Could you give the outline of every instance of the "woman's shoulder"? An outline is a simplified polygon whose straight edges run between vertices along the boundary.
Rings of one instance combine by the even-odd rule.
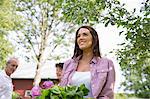
[[[64,64],[65,65],[70,63],[73,62],[73,59],[69,59],[65,61]]]
[[[114,67],[112,60],[107,58],[99,58],[97,61],[97,66],[96,67],[98,70],[103,72],[104,71],[109,71],[113,69]]]
[[[106,63],[111,62],[112,62],[112,60],[106,57],[102,57],[100,58],[99,56],[98,61],[99,62],[108,62]]]
[[[68,67],[73,66],[69,64],[72,64],[74,60],[73,59],[69,59],[65,61],[64,64],[63,68],[65,71]]]
[[[98,58],[97,63],[103,65],[104,64],[109,66],[113,66],[113,61],[111,59],[104,57],[100,57],[102,58]]]

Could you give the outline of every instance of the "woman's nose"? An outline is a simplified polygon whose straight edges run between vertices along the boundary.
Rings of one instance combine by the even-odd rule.
[[[83,39],[85,37],[82,35],[80,35],[79,39]]]

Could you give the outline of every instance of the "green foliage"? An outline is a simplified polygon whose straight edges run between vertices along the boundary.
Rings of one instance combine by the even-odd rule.
[[[122,84],[126,87],[125,90],[129,90],[135,92],[136,96],[144,98],[149,98],[150,96],[149,91],[150,93],[150,83],[149,85],[150,77],[150,46],[150,17],[149,19],[150,13],[149,14],[150,8],[150,4],[149,0],[148,0],[144,2],[143,1],[143,5],[140,11],[140,15],[138,15],[135,13],[136,9],[135,8],[133,12],[128,12],[124,7],[124,5],[120,6],[121,5],[116,5],[116,7],[112,7],[108,13],[106,17],[104,17],[103,21],[105,24],[105,26],[108,26],[108,24],[114,25],[116,24],[119,28],[120,26],[127,30],[120,32],[120,35],[124,33],[126,41],[126,42],[119,45],[123,46],[125,47],[123,49],[119,49],[117,55],[120,62],[120,65],[123,72],[124,77],[125,75],[125,80]]]
[[[43,89],[42,91],[42,95],[36,98],[37,99],[83,99],[83,95],[84,96],[88,95],[89,90],[86,88],[84,84],[80,85],[79,87],[75,86],[64,86],[66,87],[56,86],[56,85],[49,89]]]
[[[104,0],[65,0],[65,4],[64,2],[62,6],[63,14],[65,17],[65,21],[71,22],[77,24],[75,23],[80,24],[84,24],[82,23],[89,24],[93,24],[97,21],[99,20],[100,14],[102,11],[103,10],[105,9],[106,5],[106,1]]]
[[[17,25],[18,27],[20,22],[19,19],[20,19],[18,15],[16,15],[15,8],[15,6],[13,0],[0,0],[0,29],[1,31],[4,30],[2,31],[7,30],[14,30],[18,28]]]
[[[8,55],[12,54],[14,48],[13,47],[10,42],[6,39],[5,40],[5,36],[4,35],[0,35],[0,69],[3,69],[6,64],[6,60],[8,56]]]
[[[15,30],[19,28],[18,26],[19,24],[19,19],[18,17],[20,16],[16,15],[15,8],[15,6],[12,0],[0,0],[0,68],[2,69],[4,67],[6,60],[7,57],[11,54],[12,54],[13,50],[13,46],[12,46],[11,42],[8,41],[7,36],[9,35],[8,31]]]
[[[142,99],[135,96],[135,94],[127,94],[127,93],[117,93],[114,95],[114,99]],[[142,98],[143,99],[143,98]]]
[[[135,92],[136,96],[144,98],[149,98],[150,96],[149,91],[150,93],[150,83],[149,85],[150,77],[150,46],[150,20],[149,15],[150,7],[149,2],[145,2],[141,10],[142,15],[140,16],[135,14],[135,12],[130,13],[125,10],[120,8],[121,10],[121,12],[119,12],[124,14],[122,16],[119,14],[120,17],[117,18],[113,16],[113,21],[119,26],[126,28],[125,35],[128,42],[123,44],[124,48],[118,51],[117,56],[118,54],[118,60],[120,60],[120,65],[126,80],[123,83],[124,86],[126,86],[125,90],[130,90]]]
[[[127,99],[127,96],[123,93],[118,93],[114,95],[114,99]]]
[[[12,99],[20,99],[21,97],[19,93],[15,92],[13,92],[12,97]]]

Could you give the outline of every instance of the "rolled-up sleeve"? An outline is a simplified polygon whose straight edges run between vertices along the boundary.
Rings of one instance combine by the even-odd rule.
[[[113,62],[110,60],[108,62],[108,69],[109,69],[106,79],[106,81],[103,87],[101,92],[98,97],[98,99],[114,99],[114,91],[115,77],[115,71]]]

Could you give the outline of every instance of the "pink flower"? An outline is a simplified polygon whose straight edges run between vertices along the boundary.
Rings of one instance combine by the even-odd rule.
[[[50,88],[55,84],[51,81],[45,81],[42,85],[43,89],[47,89]]]
[[[41,95],[41,88],[39,86],[35,86],[31,89],[31,93],[32,97],[39,96]]]

